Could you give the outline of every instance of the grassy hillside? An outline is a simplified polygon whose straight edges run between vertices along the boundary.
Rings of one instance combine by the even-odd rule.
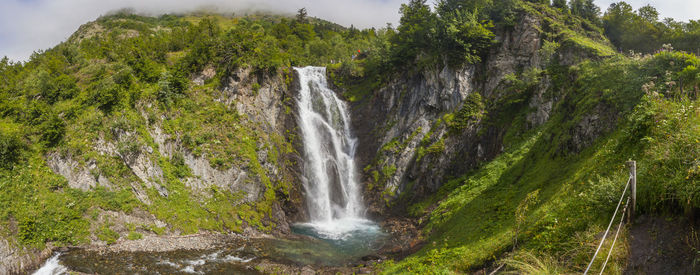
[[[384,265],[384,272],[434,274],[466,272],[493,262],[506,264],[506,269],[524,273],[578,273],[584,270],[614,209],[628,177],[627,160],[637,160],[638,191],[638,212],[651,214],[670,213],[681,216],[700,208],[698,188],[700,181],[700,107],[697,100],[698,71],[696,67],[700,59],[691,54],[665,51],[652,56],[636,57],[617,56],[596,61],[587,61],[571,67],[550,66],[541,74],[555,81],[547,93],[563,92],[548,122],[538,128],[522,131],[524,118],[512,117],[504,153],[474,171],[449,181],[433,196],[408,208],[415,217],[422,217],[427,238],[426,245],[417,253],[401,261]],[[620,274],[626,265],[627,237],[625,231],[605,272]],[[588,127],[599,133],[586,140]],[[593,270],[597,270],[602,262],[599,256]],[[509,110],[510,114],[523,112]]]
[[[376,266],[386,273],[465,273],[487,265],[505,265],[505,270],[520,273],[579,273],[584,269],[614,209],[627,177],[626,160],[637,160],[639,213],[691,218],[700,206],[700,108],[698,98],[700,58],[667,48],[653,55],[626,55],[616,52],[595,14],[585,10],[573,11],[535,1],[442,1],[433,9],[423,1],[415,0],[401,7],[402,19],[397,28],[357,30],[302,15],[293,18],[261,14],[239,17],[201,14],[195,15],[147,17],[121,12],[84,25],[66,41],[49,50],[36,53],[25,63],[0,60],[0,237],[26,247],[87,244],[97,239],[110,244],[121,238],[140,238],[139,232],[185,234],[203,231],[242,232],[247,226],[267,233],[277,229],[272,208],[288,200],[296,184],[284,171],[294,163],[284,155],[294,154],[295,131],[271,132],[269,123],[239,112],[226,93],[253,99],[261,90],[286,91],[293,84],[292,66],[327,66],[334,85],[342,88],[348,101],[363,101],[393,78],[446,67],[480,66],[499,45],[495,35],[509,32],[525,14],[540,21],[542,68],[522,68],[507,77],[497,99],[482,98],[476,90],[456,113],[445,113],[434,125],[447,124],[452,134],[474,127],[505,129],[502,154],[463,175],[453,175],[435,194],[428,194],[420,201],[401,201],[395,205],[420,222],[426,237],[425,246],[412,256]],[[236,168],[246,173],[245,184],[259,186],[260,195],[251,200],[246,192],[234,192],[211,185],[201,191],[188,185],[197,178],[186,162],[190,155],[206,160],[217,172]],[[101,218],[106,211],[152,215],[164,223],[127,224],[128,234],[114,232],[112,222]],[[530,127],[525,116],[535,110],[528,104],[537,91],[556,102],[546,124]],[[88,177],[100,183],[88,188],[75,188],[48,163],[63,161],[76,173],[88,169]],[[607,270],[617,274],[624,270],[629,236],[624,231]],[[160,169],[161,185],[152,185],[129,164],[136,159]],[[418,147],[417,162],[429,154],[445,154],[443,139],[432,141],[429,134]],[[378,188],[397,167],[382,167],[379,160],[365,170]],[[395,139],[381,150],[393,151],[406,146]],[[183,149],[166,154],[166,142],[175,143]],[[282,103],[290,115],[292,103],[288,97]],[[489,78],[489,71],[477,76]]]
[[[84,25],[66,41],[49,50],[35,53],[26,63],[14,63],[4,58],[0,63],[0,229],[0,236],[16,240],[18,244],[41,247],[48,242],[64,245],[87,243],[92,235],[110,243],[120,236],[110,229],[111,223],[99,218],[101,212],[109,210],[131,213],[136,209],[145,210],[169,225],[160,229],[154,224],[134,225],[140,231],[194,233],[200,230],[241,231],[244,224],[265,231],[274,230],[275,225],[269,218],[272,203],[288,200],[292,181],[287,177],[273,177],[273,170],[284,171],[289,164],[283,155],[295,152],[291,144],[295,133],[283,135],[270,131],[269,125],[236,112],[235,105],[222,99],[230,78],[244,77],[240,85],[241,93],[255,97],[261,88],[286,90],[292,81],[291,65],[321,64],[350,59],[355,50],[363,47],[376,37],[373,30],[362,31],[311,18],[299,16],[295,18],[260,14],[243,17],[230,17],[203,14],[199,15],[147,17],[120,12]],[[247,174],[246,184],[260,185],[264,193],[258,201],[249,201],[244,194],[214,187],[196,191],[185,183],[194,176],[181,153],[162,155],[157,140],[156,128],[194,156],[205,158],[211,166],[222,172],[236,166]],[[69,187],[66,179],[54,173],[47,163],[52,159],[71,160],[73,173],[89,168],[92,176],[108,183],[84,190]],[[163,186],[151,186],[138,176],[128,162],[143,155],[143,161],[162,170]],[[282,78],[282,87],[272,87],[268,80]],[[191,81],[198,77],[202,79],[198,85]]]

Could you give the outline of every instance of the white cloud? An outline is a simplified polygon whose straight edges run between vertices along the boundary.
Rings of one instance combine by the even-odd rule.
[[[396,24],[399,18],[398,10],[401,3],[408,0],[355,0],[351,1],[337,0],[207,0],[199,1],[181,0],[0,0],[0,56],[7,56],[13,60],[27,60],[30,54],[36,50],[49,48],[66,39],[81,25],[111,11],[123,8],[133,8],[138,12],[152,15],[193,11],[205,7],[214,7],[223,12],[233,12],[245,10],[261,10],[282,13],[295,13],[300,8],[305,7],[310,15],[348,26],[352,24],[359,28],[372,27],[383,27],[388,22]]]
[[[224,12],[232,12],[251,9],[266,10],[283,13],[295,13],[299,8],[306,7],[310,16],[314,16],[348,26],[353,23],[356,27],[383,27],[388,22],[396,24],[399,18],[398,11],[400,4],[409,0],[203,0],[199,1],[189,0],[0,0],[0,57],[5,55],[14,60],[26,60],[34,50],[49,48],[66,39],[81,25],[111,11],[131,7],[142,13],[157,14],[183,12],[195,10],[204,7],[217,7]],[[690,19],[700,19],[700,0],[628,0],[627,2],[637,8],[647,4],[655,6],[661,14],[661,18],[670,17],[686,21]],[[618,0],[594,0],[600,6],[602,11],[606,10],[609,4]]]

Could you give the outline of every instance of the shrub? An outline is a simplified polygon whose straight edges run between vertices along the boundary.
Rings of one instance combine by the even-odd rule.
[[[0,120],[0,128],[4,129],[0,133],[0,168],[8,168],[12,166],[19,158],[24,145],[20,137],[18,127],[12,124],[8,123],[4,123]]]
[[[66,126],[65,122],[55,114],[51,114],[48,119],[44,121],[40,127],[41,135],[41,139],[50,147],[54,146],[59,143],[65,134],[65,130]]]
[[[108,224],[104,224],[106,225],[103,225],[99,232],[97,233],[97,237],[101,240],[106,242],[109,245],[114,243],[119,239],[120,235],[116,232],[111,229]]]
[[[110,112],[117,105],[118,105],[121,99],[122,88],[116,84],[112,77],[107,77],[98,82],[93,87],[91,93],[91,103],[95,104],[100,109],[105,112]]]
[[[142,239],[142,234],[138,233],[139,232],[135,232],[131,231],[133,232],[129,232],[127,236],[127,239],[132,240],[137,240]]]
[[[451,130],[455,131],[459,131],[463,130],[471,123],[477,121],[483,117],[485,110],[485,106],[483,102],[480,94],[476,92],[471,92],[468,96],[464,102],[462,107],[455,113],[453,119],[447,122],[447,124]]]
[[[159,81],[158,86],[157,97],[159,101],[167,106],[172,104],[176,102],[180,99],[184,97],[184,92],[188,86],[188,80],[181,71],[177,71],[173,73],[167,72],[162,73]]]

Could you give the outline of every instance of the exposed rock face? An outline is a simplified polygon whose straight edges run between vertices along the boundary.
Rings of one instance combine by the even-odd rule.
[[[499,88],[505,76],[527,68],[538,68],[542,65],[541,62],[542,58],[539,52],[542,43],[540,30],[542,26],[541,18],[532,15],[526,14],[515,26],[512,30],[497,32],[496,40],[500,43],[500,47],[494,47],[490,54],[486,59],[484,75],[487,78],[481,82],[479,86],[483,91],[485,97],[493,98],[501,95]]]
[[[82,165],[68,156],[61,157],[58,153],[54,152],[49,154],[47,157],[47,164],[54,172],[61,175],[67,179],[70,187],[87,191],[99,185],[110,188],[111,184],[107,178],[100,174],[97,168],[96,162],[92,160],[87,163],[85,168]]]
[[[206,189],[213,185],[231,192],[237,192],[242,191],[245,195],[245,202],[251,202],[257,200],[262,193],[262,186],[255,184],[251,184],[246,170],[239,167],[234,166],[226,170],[220,170],[213,167],[205,157],[201,156],[195,156],[184,147],[179,140],[171,137],[163,132],[161,128],[157,126],[153,126],[150,132],[151,135],[158,146],[160,154],[169,158],[176,154],[182,154],[185,164],[191,170],[194,177],[188,177],[185,181],[186,185],[196,191],[200,192],[206,196]]]
[[[43,261],[50,257],[53,250],[49,247],[42,250],[30,249],[26,249],[10,243],[8,240],[2,239],[0,237],[0,275],[11,274],[20,274],[29,270],[36,268],[43,263]]]
[[[577,153],[582,151],[586,147],[592,144],[596,139],[598,137],[605,133],[612,131],[617,123],[617,119],[616,114],[611,107],[600,103],[591,113],[585,115],[573,129],[571,132],[572,140],[567,144],[568,148],[562,148],[569,152],[573,152]]]
[[[371,203],[370,210],[376,214],[386,213],[386,206],[406,192],[425,195],[434,192],[444,183],[447,176],[456,176],[475,168],[478,163],[493,158],[502,151],[502,139],[506,129],[480,124],[480,119],[476,118],[458,131],[451,130],[442,119],[444,115],[453,113],[459,110],[469,95],[476,92],[483,96],[485,101],[494,102],[505,95],[504,83],[506,76],[521,72],[529,68],[541,69],[543,65],[540,49],[542,44],[540,31],[542,22],[535,16],[526,15],[510,30],[502,30],[496,35],[500,46],[494,47],[483,63],[454,68],[446,67],[425,71],[415,75],[405,75],[398,77],[379,91],[367,102],[361,102],[354,107],[353,120],[360,139],[359,168],[374,164],[379,177],[365,173],[365,181],[374,188],[366,196]],[[554,100],[544,95],[549,85],[547,80],[541,82],[530,102],[531,113],[528,118],[534,127],[548,121]],[[382,182],[374,182],[378,177]]]
[[[255,202],[261,199],[267,187],[261,181],[260,177],[251,173],[247,164],[236,163],[224,170],[217,169],[204,155],[196,155],[184,146],[181,139],[181,133],[167,134],[161,128],[163,118],[150,120],[144,110],[141,115],[148,123],[146,132],[129,129],[112,129],[111,138],[98,138],[93,145],[94,150],[102,155],[120,159],[133,174],[135,180],[129,183],[136,198],[145,204],[151,204],[147,190],[153,188],[163,197],[169,196],[164,172],[160,162],[162,157],[169,159],[176,155],[180,156],[193,175],[182,180],[191,190],[194,197],[205,198],[211,196],[210,187],[215,186],[224,191],[243,195],[243,199],[235,203]],[[236,110],[241,116],[241,121],[259,133],[257,160],[262,167],[266,177],[275,182],[284,180],[294,182],[300,171],[297,153],[279,156],[272,160],[265,145],[275,146],[284,141],[288,134],[296,131],[296,121],[291,111],[294,103],[293,96],[297,90],[286,86],[295,76],[280,71],[270,74],[253,73],[248,69],[238,69],[229,79],[222,81],[225,85],[219,89],[219,97],[214,100],[225,104]],[[95,160],[89,160],[82,163],[70,155],[64,156],[55,151],[46,155],[47,162],[54,172],[66,178],[70,187],[88,191],[98,186],[112,187],[110,181],[100,173],[100,168]],[[287,194],[277,194],[283,198],[272,207],[269,219],[277,225],[276,229],[278,233],[289,232],[287,212],[295,216],[301,206],[300,188],[294,188]],[[202,85],[217,73],[210,66],[192,80],[195,85]],[[144,140],[152,140],[151,146],[145,144]]]

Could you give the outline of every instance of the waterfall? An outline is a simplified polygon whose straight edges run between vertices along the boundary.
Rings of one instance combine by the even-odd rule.
[[[303,183],[307,197],[307,205],[311,222],[330,222],[334,220],[346,218],[356,218],[361,216],[362,206],[354,159],[357,141],[350,129],[350,119],[346,104],[335,95],[334,91],[328,88],[324,67],[294,68],[299,74],[301,89],[298,100],[299,123],[304,144],[304,172]]]
[[[305,191],[307,208],[310,216],[310,221],[307,225],[313,226],[326,237],[337,237],[337,233],[356,230],[359,225],[369,223],[363,217],[362,197],[355,165],[355,155],[357,140],[350,129],[350,118],[347,105],[328,87],[325,75],[326,71],[324,67],[295,68],[299,75],[301,89],[298,99],[298,122],[301,132],[304,145],[304,166],[302,182]]]
[[[69,270],[64,266],[60,264],[59,257],[62,253],[57,253],[47,260],[42,267],[34,272],[33,275],[52,275],[67,274]]]

